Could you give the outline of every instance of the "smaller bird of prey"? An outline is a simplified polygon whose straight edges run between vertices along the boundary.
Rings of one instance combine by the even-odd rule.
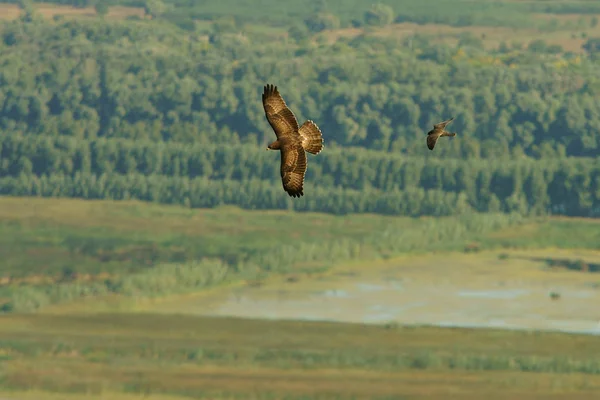
[[[434,129],[428,132],[427,141],[427,147],[431,150],[433,150],[439,137],[446,136],[452,137],[457,135],[454,133],[448,132],[444,129],[449,123],[453,121],[454,117],[453,117],[448,120],[439,123],[434,125]]]
[[[306,152],[316,155],[321,152],[323,145],[322,133],[317,125],[311,120],[307,120],[300,127],[294,114],[289,108],[278,91],[277,86],[267,84],[262,95],[262,100],[266,118],[278,139],[268,145],[267,150],[279,150],[281,154],[281,161],[280,172],[284,190],[292,197],[303,197],[303,187],[304,179],[307,168],[307,161]]]

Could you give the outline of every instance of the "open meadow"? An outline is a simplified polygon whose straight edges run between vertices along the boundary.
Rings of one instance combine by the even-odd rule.
[[[223,399],[454,399],[504,398],[519,399],[587,399],[600,388],[600,364],[596,356],[600,348],[595,337],[548,333],[382,326],[318,322],[266,321],[223,318],[208,318],[174,315],[92,314],[64,316],[24,315],[0,316],[0,350],[3,360],[0,367],[2,395],[14,400],[40,395],[39,399],[54,399],[56,395],[45,397],[44,392],[76,393],[87,399],[113,398],[128,399],[143,396],[159,399],[168,394],[190,398]],[[113,393],[130,394],[112,398]],[[25,389],[34,390],[33,394],[23,393]]]
[[[51,19],[57,16],[65,18],[91,18],[100,17],[95,8],[90,6],[86,7],[76,7],[67,5],[38,2],[34,2],[31,7],[42,17]],[[141,18],[145,18],[145,12],[143,8],[139,7],[109,6],[106,17],[110,19],[124,19],[134,17]],[[16,4],[4,3],[0,3],[0,19],[11,20],[16,19],[23,15],[24,11]]]
[[[439,282],[461,283],[464,290],[472,294],[503,279],[505,286],[495,291],[519,290],[519,284],[539,287],[522,305],[537,307],[537,312],[571,313],[570,318],[593,318],[593,297],[572,296],[572,289],[598,292],[596,269],[600,263],[598,222],[592,219],[532,218],[487,214],[437,218],[417,218],[358,215],[339,216],[287,211],[249,211],[231,207],[196,209],[131,201],[90,201],[73,199],[2,197],[0,216],[4,315],[0,315],[0,399],[133,399],[143,397],[160,400],[192,398],[221,399],[468,399],[501,399],[508,394],[515,399],[587,399],[600,388],[600,364],[595,356],[598,343],[595,336],[536,332],[526,327],[524,331],[423,327],[440,323],[439,317],[408,320],[383,316],[381,310],[363,310],[356,304],[332,313],[336,295],[361,282],[368,307],[391,300],[398,305],[410,305],[419,296],[429,297],[429,309],[444,313],[444,306],[461,308],[448,299]],[[278,295],[283,289],[291,300],[319,291],[329,293],[329,298],[307,306],[320,309],[322,319],[355,321],[360,323],[255,320],[213,316],[219,296],[249,297],[252,301],[227,303],[236,307],[220,314],[282,319],[308,319],[314,312],[284,304]],[[375,277],[388,284],[415,285],[412,292],[378,294],[372,290]],[[559,289],[563,298],[553,301],[547,288]],[[474,297],[465,299],[473,313]],[[361,313],[380,318],[360,320]],[[498,312],[487,303],[488,313]]]
[[[5,311],[33,311],[52,304],[67,303],[76,299],[120,296],[137,299],[162,297],[242,282],[252,286],[276,275],[288,279],[315,277],[338,265],[361,261],[367,270],[370,261],[390,259],[402,255],[452,251],[475,252],[487,249],[536,249],[553,248],[598,250],[600,232],[596,221],[583,219],[522,218],[514,215],[470,213],[454,217],[434,218],[391,217],[363,214],[345,216],[283,211],[246,211],[231,207],[199,209],[151,204],[134,201],[90,201],[70,199],[26,198],[2,197],[0,201],[0,250],[3,262],[0,272],[0,296]],[[584,270],[577,255],[567,259],[576,268]]]

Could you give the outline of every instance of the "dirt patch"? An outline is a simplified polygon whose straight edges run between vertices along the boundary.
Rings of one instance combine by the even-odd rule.
[[[470,33],[481,39],[485,49],[495,49],[503,42],[510,44],[515,41],[527,46],[530,42],[541,39],[550,45],[560,45],[564,50],[579,53],[583,52],[582,45],[586,42],[588,37],[600,36],[600,25],[593,28],[588,24],[583,28],[576,28],[561,30],[553,32],[543,32],[533,28],[521,29],[516,29],[505,27],[485,27],[481,26],[455,27],[449,25],[432,24],[400,23],[381,28],[370,28],[366,30],[361,28],[351,28],[323,31],[329,43],[333,43],[342,38],[353,38],[362,34],[367,34],[380,37],[391,37],[401,39],[416,34],[422,34],[430,36],[434,42],[456,45],[461,34]],[[576,23],[582,15],[565,15],[556,17],[559,21]],[[544,18],[551,20],[555,16],[550,14],[543,14]],[[593,16],[585,16],[584,19],[588,22]],[[538,15],[538,20],[543,17]]]
[[[44,3],[34,3],[34,10],[45,18],[52,18],[57,15],[61,15],[67,17],[96,17],[97,13],[93,7],[79,8],[69,6]],[[107,15],[108,18],[115,19],[124,19],[128,17],[135,16],[145,19],[145,12],[143,8],[118,6],[111,6]],[[0,4],[0,19],[12,20],[17,18],[21,15],[22,11],[16,4]]]

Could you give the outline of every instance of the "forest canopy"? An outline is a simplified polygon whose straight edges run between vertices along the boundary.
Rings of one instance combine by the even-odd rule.
[[[591,38],[584,54],[558,53],[542,43],[523,48],[510,45],[488,51],[479,45],[477,37],[466,35],[454,46],[437,43],[420,34],[402,38],[382,37],[365,32],[353,37],[328,38],[326,29],[343,26],[351,16],[335,15],[333,5],[316,4],[310,12],[321,13],[323,27],[311,27],[300,18],[287,32],[251,29],[238,18],[223,20],[215,14],[209,24],[184,28],[171,20],[178,10],[199,8],[180,0],[162,3],[115,1],[109,3],[153,8],[156,19],[44,19],[33,10],[15,20],[0,22],[0,192],[10,195],[68,196],[90,198],[131,198],[204,207],[226,203],[251,208],[288,208],[339,213],[356,212],[415,215],[445,215],[465,210],[600,216],[600,172],[598,128],[600,124],[600,63],[595,54],[595,42]],[[279,157],[261,150],[273,135],[262,110],[260,94],[264,83],[275,83],[300,121],[310,118],[317,122],[324,134],[326,149],[318,158],[309,157],[306,196],[292,206],[279,185]],[[402,16],[384,4],[357,13],[355,26],[388,24]],[[443,142],[432,153],[425,147],[425,134],[434,123],[455,116],[450,128],[459,136]],[[410,2],[402,19],[418,8],[416,2]]]

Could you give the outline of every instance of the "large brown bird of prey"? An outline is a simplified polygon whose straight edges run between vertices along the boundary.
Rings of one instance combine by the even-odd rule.
[[[303,187],[304,179],[307,168],[307,159],[305,151],[315,155],[319,153],[323,147],[322,133],[317,125],[309,119],[300,126],[294,114],[288,107],[278,91],[277,86],[267,84],[262,95],[262,100],[266,117],[278,139],[268,145],[267,150],[280,150],[281,156],[281,163],[280,172],[284,190],[292,197],[299,197],[303,195]]]
[[[448,120],[439,123],[434,125],[434,129],[428,132],[427,141],[427,145],[430,150],[433,150],[439,137],[446,136],[452,137],[457,135],[454,133],[448,132],[444,129],[449,123],[453,121],[454,117],[453,117]]]

